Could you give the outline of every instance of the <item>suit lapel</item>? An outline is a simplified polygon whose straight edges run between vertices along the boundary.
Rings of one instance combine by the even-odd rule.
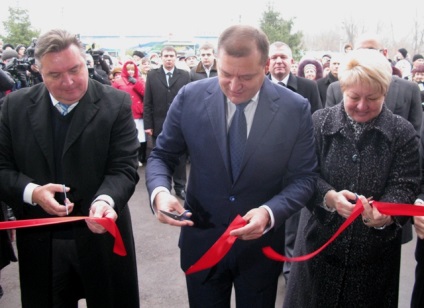
[[[396,102],[399,100],[397,99],[399,92],[399,84],[397,81],[397,77],[392,77],[388,92],[386,95],[385,99],[385,103],[388,108],[389,109],[393,111],[396,109]]]
[[[228,174],[231,178],[231,170],[229,162],[227,135],[226,112],[226,99],[224,95],[219,88],[218,82],[212,87],[206,90],[211,94],[206,98],[204,102],[212,127],[216,141],[218,145],[222,160],[228,172]]]
[[[95,115],[99,109],[96,103],[100,99],[95,91],[94,86],[93,88],[89,82],[89,89],[80,101],[78,105],[74,110],[75,114],[73,116],[67,135],[64,146],[64,150],[63,153],[65,153],[69,148],[78,138]]]
[[[52,103],[47,89],[43,88],[45,89],[39,92],[36,96],[32,98],[33,104],[29,106],[28,110],[28,116],[29,120],[34,136],[37,141],[39,145],[41,150],[45,157],[51,173],[53,174],[54,169],[53,162],[54,164],[53,149],[53,132],[50,108]]]
[[[252,155],[258,148],[258,146],[261,142],[266,136],[268,129],[270,125],[274,119],[279,107],[278,105],[273,102],[281,98],[273,88],[272,81],[266,80],[262,88],[259,96],[258,103],[249,135],[247,141],[244,155],[240,171],[240,175],[243,171],[243,169]]]

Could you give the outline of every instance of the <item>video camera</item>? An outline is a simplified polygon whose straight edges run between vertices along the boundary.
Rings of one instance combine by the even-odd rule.
[[[16,76],[19,72],[30,70],[32,65],[36,62],[34,58],[30,59],[22,59],[12,58],[6,65],[4,69],[5,70],[9,72],[12,76]]]

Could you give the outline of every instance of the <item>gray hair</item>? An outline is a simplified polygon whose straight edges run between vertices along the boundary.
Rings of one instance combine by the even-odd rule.
[[[43,56],[49,53],[56,52],[60,52],[66,49],[72,45],[76,46],[80,49],[81,55],[85,58],[86,53],[82,44],[76,35],[62,29],[53,29],[43,34],[38,38],[34,54],[37,66],[41,67],[41,60]]]

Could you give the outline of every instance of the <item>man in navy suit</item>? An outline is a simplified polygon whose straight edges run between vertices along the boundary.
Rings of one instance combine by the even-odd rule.
[[[191,83],[181,89],[171,105],[161,133],[157,139],[156,147],[150,155],[146,170],[146,183],[152,202],[152,208],[160,222],[182,227],[179,244],[181,251],[181,267],[185,271],[199,259],[224,232],[237,215],[241,215],[248,224],[231,232],[237,239],[228,253],[217,265],[186,277],[190,307],[229,307],[232,287],[236,289],[236,302],[238,307],[274,307],[281,264],[265,257],[261,249],[265,246],[271,246],[281,253],[284,240],[284,221],[303,206],[312,196],[316,179],[317,164],[309,101],[299,95],[270,81],[266,76],[269,45],[266,35],[261,31],[250,26],[236,25],[225,29],[218,40],[218,76]],[[237,107],[244,103],[248,103],[244,110],[247,129],[247,140],[239,172],[233,176],[227,135]],[[179,156],[188,150],[191,158],[191,168],[184,208],[170,192],[172,171],[178,163]],[[162,214],[160,210],[182,213],[186,209],[192,213],[191,220],[177,221]]]

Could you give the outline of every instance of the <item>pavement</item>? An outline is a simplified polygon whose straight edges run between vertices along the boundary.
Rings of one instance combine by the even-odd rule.
[[[138,272],[141,307],[157,308],[170,307],[183,308],[188,306],[184,274],[180,268],[178,242],[179,228],[161,224],[151,212],[146,189],[144,173],[145,165],[139,169],[140,180],[132,197],[129,202],[132,218],[138,264]],[[400,308],[410,307],[410,300],[414,279],[415,262],[414,253],[416,238],[414,233],[414,239],[402,247],[402,259],[400,283],[399,304]],[[4,290],[4,295],[0,300],[0,308],[20,308],[20,290],[18,272],[18,261],[2,269],[0,283]],[[278,295],[275,307],[282,307],[284,295],[284,279],[280,278],[278,289]],[[81,299],[79,307],[86,307],[85,301]],[[235,307],[233,299],[232,307]]]

